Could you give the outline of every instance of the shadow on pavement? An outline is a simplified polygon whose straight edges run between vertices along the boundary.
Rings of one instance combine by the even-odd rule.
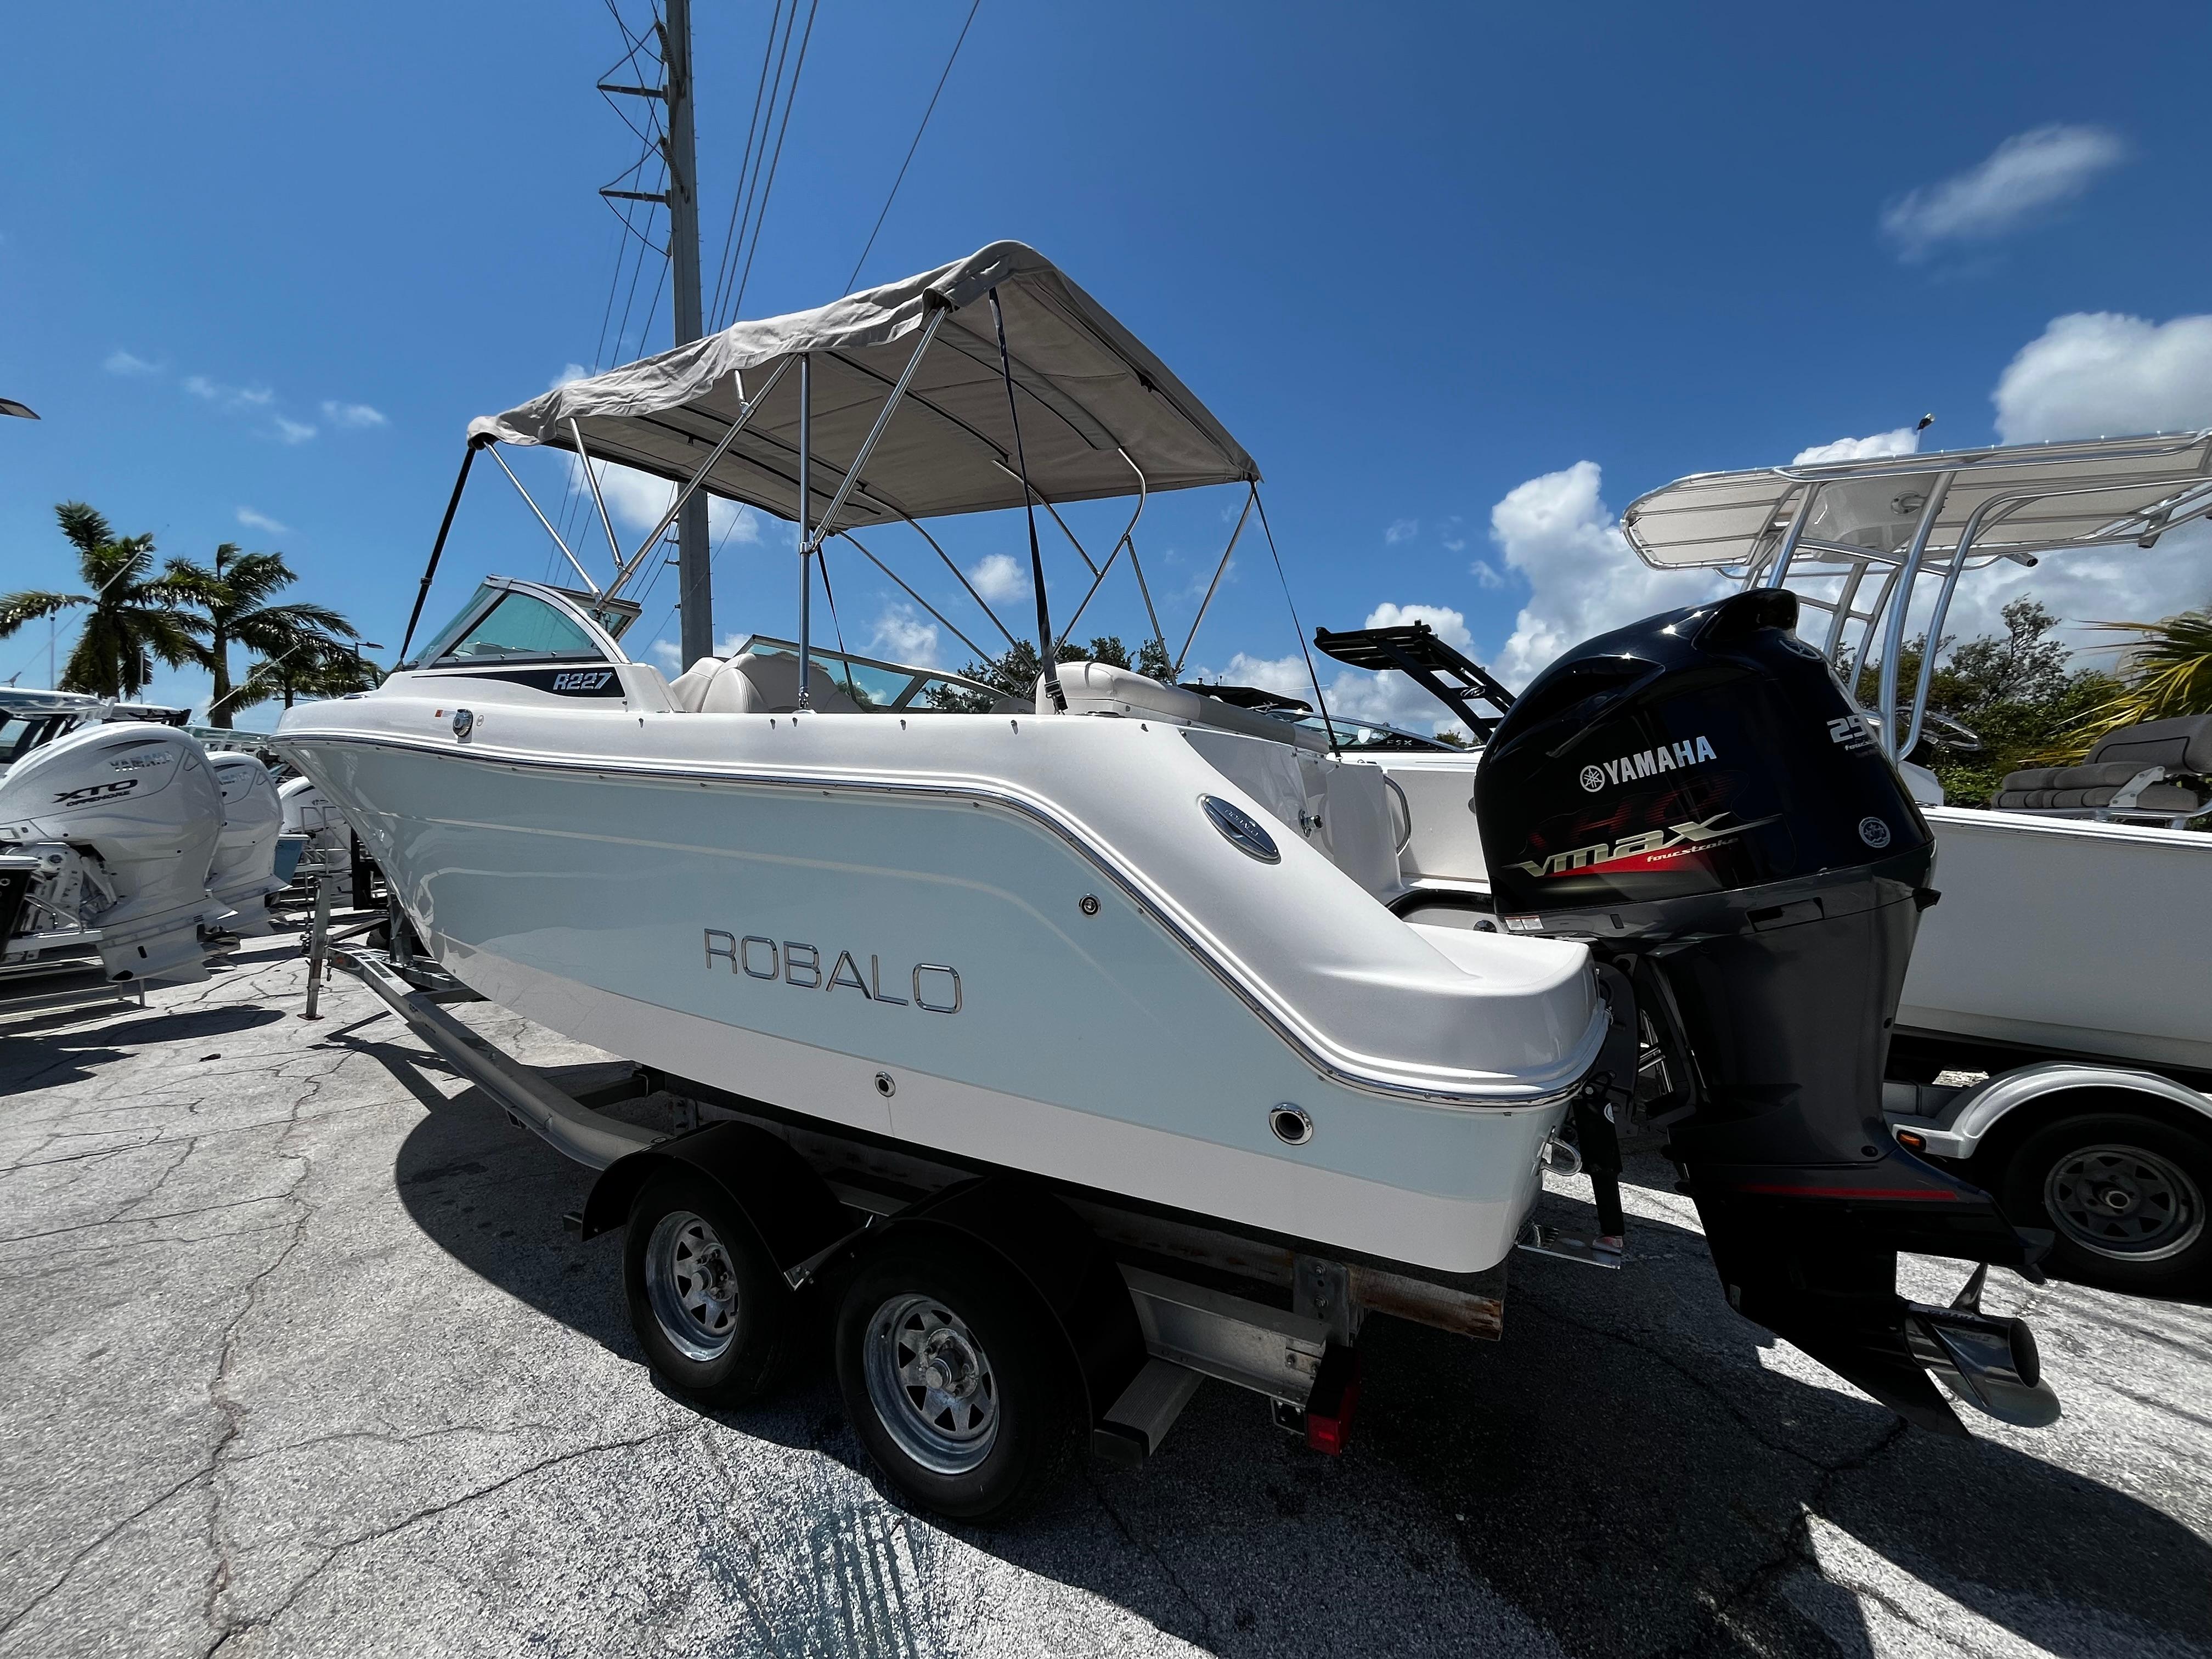
[[[1516,1257],[1504,1341],[1483,1344],[1380,1317],[1366,1327],[1363,1410],[1349,1455],[1324,1459],[1274,1431],[1255,1397],[1207,1383],[1149,1466],[1123,1474],[1092,1463],[1018,1527],[950,1529],[1004,1561],[1103,1596],[1194,1644],[1231,1653],[1460,1652],[1528,1646],[1539,1630],[1577,1656],[1875,1651],[1858,1599],[1820,1574],[1813,1523],[2017,1637],[2068,1659],[2101,1659],[2118,1647],[2198,1651],[2212,1626],[2212,1548],[2158,1509],[1988,1439],[1954,1443],[1911,1430],[1858,1395],[1802,1382],[1759,1363],[1766,1334],[1727,1310],[1696,1233],[1638,1220],[1631,1267],[1610,1275],[1546,1259]],[[428,1115],[404,1141],[394,1171],[401,1200],[425,1233],[471,1271],[614,1352],[641,1364],[621,1301],[617,1238],[580,1244],[562,1226],[592,1178],[511,1125],[472,1090],[449,1100],[417,1079]],[[723,1415],[743,1433],[866,1467],[823,1366],[761,1407]],[[404,1073],[422,1051],[349,1039]],[[1547,1196],[1563,1224],[1587,1222],[1579,1205]]]
[[[154,1009],[90,1030],[40,1029],[33,1021],[11,1026],[0,1049],[0,1098],[34,1085],[44,1090],[90,1079],[96,1068],[128,1057],[137,1050],[161,1044],[204,1041],[268,1024],[285,1018],[282,1009],[241,1004],[234,1004],[165,1012]]]

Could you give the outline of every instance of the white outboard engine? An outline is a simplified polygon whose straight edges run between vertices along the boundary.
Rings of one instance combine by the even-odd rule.
[[[305,836],[308,853],[343,861],[350,853],[349,830],[336,805],[308,778],[302,776],[289,780],[279,788],[283,834]]]
[[[22,965],[90,939],[109,980],[201,980],[206,972],[200,927],[220,921],[224,908],[209,896],[206,880],[222,825],[223,805],[208,757],[190,734],[171,726],[126,721],[89,726],[51,742],[16,763],[0,783],[0,853],[35,858],[0,954],[0,963]]]
[[[272,931],[266,898],[286,885],[274,873],[283,813],[277,791],[266,766],[255,756],[241,752],[221,752],[209,757],[222,803],[222,828],[206,882],[210,895],[218,904],[236,913],[222,922],[222,927],[241,937],[260,937]]]

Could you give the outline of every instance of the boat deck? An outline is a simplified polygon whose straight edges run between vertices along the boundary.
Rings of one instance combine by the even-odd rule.
[[[0,1503],[10,1571],[0,1592],[0,1655],[225,1652],[942,1654],[1820,1651],[1867,1654],[2212,1653],[2212,1310],[1995,1277],[1990,1300],[2009,1313],[2029,1302],[2067,1417],[2040,1433],[1975,1420],[1972,1443],[1919,1435],[1726,1310],[1687,1203],[1656,1158],[1631,1160],[1632,1264],[1618,1274],[1519,1256],[1504,1342],[1477,1342],[1384,1318],[1367,1327],[1365,1394],[1349,1455],[1324,1460],[1277,1433],[1252,1395],[1207,1383],[1148,1465],[1124,1474],[1096,1465],[1018,1530],[949,1528],[901,1510],[869,1480],[829,1377],[813,1375],[762,1410],[706,1416],[652,1386],[624,1317],[614,1243],[578,1243],[562,1225],[592,1179],[449,1076],[368,990],[339,975],[306,1025],[295,935],[248,941],[215,977],[116,1012],[80,1011],[0,1026],[0,1328],[9,1334]],[[617,1074],[610,1058],[477,1004],[459,1016],[575,1092]],[[1948,1301],[1956,1267],[1911,1263],[1909,1294]],[[1587,1231],[1583,1182],[1547,1195],[1545,1218]]]

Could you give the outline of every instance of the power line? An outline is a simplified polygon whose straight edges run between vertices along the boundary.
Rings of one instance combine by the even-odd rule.
[[[771,158],[751,231],[751,241],[731,307],[733,318],[742,307],[776,173],[803,68],[819,0],[810,0],[807,21],[786,100],[775,150]]]
[[[885,202],[846,284],[848,292],[853,291],[859,275],[894,202],[980,6],[981,0],[971,0],[970,9]]]
[[[725,294],[733,245],[738,240],[739,213],[744,197],[744,183],[751,170],[763,100],[768,87],[769,62],[775,53],[777,23],[782,14],[783,0],[775,0],[757,82],[755,105],[748,120],[744,149],[741,155],[737,186],[733,188],[730,219],[719,258],[710,316],[718,316]]]

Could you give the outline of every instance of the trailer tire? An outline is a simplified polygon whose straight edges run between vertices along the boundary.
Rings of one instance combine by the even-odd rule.
[[[794,1296],[776,1269],[754,1222],[720,1184],[690,1167],[662,1169],[641,1187],[629,1209],[624,1243],[623,1284],[631,1323],[652,1369],[678,1392],[710,1407],[730,1407],[751,1402],[781,1379],[802,1334]]]
[[[2049,1265],[2068,1279],[2118,1291],[2153,1295],[2183,1291],[2212,1278],[2212,1141],[2151,1117],[2127,1112],[2094,1112],[2069,1116],[2035,1130],[2007,1158],[1994,1183],[2005,1214],[2020,1225],[2050,1227],[2057,1237]]]
[[[1078,1419],[1078,1380],[1049,1312],[1010,1267],[954,1237],[918,1229],[895,1236],[860,1262],[845,1285],[836,1321],[835,1364],[849,1419],[864,1445],[894,1487],[920,1507],[959,1521],[1008,1520],[1028,1510],[1054,1483],[1067,1462]]]

